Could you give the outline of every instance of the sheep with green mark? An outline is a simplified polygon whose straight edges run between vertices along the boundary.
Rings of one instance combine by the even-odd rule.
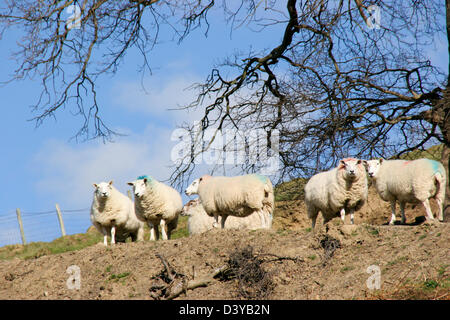
[[[205,175],[193,181],[184,192],[188,195],[198,194],[203,207],[207,214],[214,217],[213,227],[218,227],[218,217],[221,216],[221,229],[225,228],[225,222],[228,216],[246,217],[254,213],[259,215],[261,223],[261,228],[270,228],[271,222],[271,217],[274,207],[274,200],[273,187],[270,179],[264,176],[256,174],[249,174],[240,176],[230,177]]]
[[[155,240],[159,239],[159,231],[158,226],[161,228],[162,240],[170,239],[171,233],[176,227],[178,222],[178,218],[183,206],[181,197],[178,191],[167,185],[149,176],[140,176],[134,181],[127,183],[132,186],[135,199],[135,211],[138,218],[147,223],[150,229],[150,240]]]
[[[214,222],[214,217],[208,215],[202,205],[199,198],[190,201],[184,205],[181,214],[183,216],[188,216],[187,227],[190,235],[200,234],[208,231],[214,228],[213,226]],[[226,220],[224,229],[243,229],[252,230],[261,229],[261,217],[255,212],[245,217],[229,216]],[[270,222],[267,228],[271,228],[272,224],[272,214],[264,212],[266,220]]]
[[[435,219],[431,210],[429,199],[434,198],[439,208],[438,217],[440,221],[444,221],[444,212],[443,208],[444,204],[446,184],[447,179],[444,167],[440,162],[425,158],[414,160],[386,160],[382,159],[371,160],[365,161],[366,169],[369,175],[373,180],[377,191],[382,200],[390,202],[392,214],[389,224],[393,225],[396,221],[395,210],[395,205],[398,200],[402,217],[401,222],[402,224],[406,222],[405,211],[405,203],[422,203],[426,211],[428,221],[434,221]]]

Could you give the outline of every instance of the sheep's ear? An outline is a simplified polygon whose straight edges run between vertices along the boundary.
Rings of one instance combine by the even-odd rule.
[[[367,167],[368,167],[368,162],[365,160],[362,161],[364,166]]]
[[[93,184],[94,188],[98,188],[98,185],[94,183]]]
[[[134,186],[134,184],[135,183],[131,182],[126,183],[131,186]]]
[[[113,184],[113,180],[112,179],[109,183],[109,185],[112,185]]]
[[[345,168],[346,165],[344,160],[340,160],[339,165],[341,168]]]
[[[358,159],[357,163],[358,165],[361,164],[362,160],[360,159]]]
[[[379,162],[381,165],[384,160],[383,158],[382,158],[381,159],[380,157]]]
[[[145,178],[143,179],[143,180],[146,185],[148,180],[149,179]]]

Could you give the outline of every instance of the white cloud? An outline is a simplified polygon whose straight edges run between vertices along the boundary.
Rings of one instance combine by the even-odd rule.
[[[84,206],[92,201],[93,183],[104,181],[114,180],[114,184],[123,194],[130,188],[125,184],[140,175],[146,174],[151,175],[160,180],[168,179],[171,169],[170,152],[175,142],[170,141],[171,130],[155,126],[149,126],[142,134],[132,134],[124,138],[119,138],[116,142],[104,144],[99,141],[77,145],[70,145],[63,141],[59,140],[48,141],[32,161],[34,167],[38,168],[38,177],[35,186],[40,193],[53,196],[59,201],[75,207]]]

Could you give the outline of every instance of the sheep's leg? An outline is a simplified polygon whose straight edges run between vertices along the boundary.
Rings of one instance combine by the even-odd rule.
[[[221,215],[221,229],[224,229],[225,227],[225,222],[228,216],[229,215]]]
[[[217,228],[219,227],[218,218],[219,217],[218,214],[214,214],[214,218],[215,220],[213,224],[213,228]]]
[[[340,215],[343,222],[345,225],[345,208],[342,208],[340,211]]]
[[[111,244],[115,244],[115,236],[116,230],[115,226],[112,226],[111,229]]]
[[[396,220],[395,211],[395,206],[396,202],[395,200],[390,202],[391,206],[391,210],[392,214],[391,219],[389,223],[390,225],[394,225],[394,224]]]
[[[153,223],[149,222],[148,221],[148,225],[150,229],[150,241],[155,241],[155,229]]]
[[[429,202],[429,199],[426,199],[423,203],[424,206],[427,214],[427,220],[434,221],[434,217],[432,212],[431,209]]]
[[[315,215],[311,217],[312,223],[312,227],[311,227],[314,232],[315,225],[316,223],[316,221],[318,214],[316,213]]]
[[[350,211],[350,217],[351,223],[353,226],[354,222],[354,211],[352,208]]]
[[[404,224],[405,224],[406,220],[405,211],[405,202],[400,202],[400,209],[402,217],[401,219],[401,223]]]
[[[440,198],[436,198],[436,202],[438,206],[439,210],[439,221],[443,222],[444,220],[443,206],[443,202]]]
[[[162,240],[168,240],[168,237],[165,229],[166,223],[164,219],[161,219],[160,222],[161,231],[162,235]]]
[[[136,240],[134,241],[144,241],[144,228],[139,228],[138,232],[137,233]]]
[[[102,227],[102,232],[104,236],[104,240],[103,243],[106,247],[107,245],[107,237],[108,233],[105,227]]]
[[[261,228],[266,228],[267,224],[268,225],[266,221],[265,216],[263,209],[257,211],[259,216],[260,216],[261,226]]]

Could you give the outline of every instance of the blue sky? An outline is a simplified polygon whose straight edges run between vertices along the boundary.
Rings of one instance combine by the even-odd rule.
[[[150,54],[151,75],[147,75],[143,80],[147,94],[141,88],[141,75],[137,72],[141,59],[135,50],[128,53],[117,75],[100,77],[97,83],[98,101],[102,109],[102,119],[112,128],[128,135],[121,137],[114,137],[115,142],[105,144],[100,140],[78,143],[70,139],[82,124],[82,119],[72,116],[68,110],[61,110],[56,113],[56,120],[49,119],[36,129],[33,121],[27,121],[33,117],[30,107],[36,102],[41,90],[40,79],[18,81],[0,87],[2,111],[0,119],[0,245],[21,242],[14,210],[19,207],[24,213],[24,225],[27,241],[49,241],[60,236],[56,215],[52,211],[56,202],[62,207],[66,230],[69,234],[83,232],[90,226],[89,209],[92,201],[93,183],[112,180],[117,188],[125,194],[128,189],[126,182],[144,174],[149,174],[160,180],[168,179],[171,171],[170,150],[177,143],[169,139],[176,125],[184,121],[192,122],[200,118],[202,110],[188,114],[183,111],[171,111],[167,110],[192,101],[195,93],[185,89],[193,83],[205,80],[213,65],[238,50],[246,51],[251,47],[256,50],[271,47],[279,43],[281,34],[279,25],[260,33],[252,31],[244,26],[230,34],[229,29],[217,14],[211,22],[207,39],[199,29],[191,34],[180,45],[175,41],[166,41],[156,47]],[[6,81],[16,66],[10,58],[19,34],[15,32],[8,32],[0,42],[0,81]],[[430,49],[430,59],[445,70],[447,61],[446,44],[443,40],[442,45]],[[170,39],[171,35],[166,37],[163,30],[160,39]],[[86,209],[79,212],[66,212],[75,209]]]
[[[72,116],[69,109],[56,112],[56,119],[48,118],[38,129],[30,119],[34,116],[30,108],[37,100],[41,91],[40,78],[14,82],[0,87],[2,111],[0,119],[0,182],[0,245],[21,242],[14,210],[19,207],[23,213],[26,241],[50,241],[60,235],[56,214],[52,213],[57,202],[61,207],[67,233],[83,232],[90,226],[89,210],[77,212],[65,212],[65,210],[86,209],[91,206],[93,189],[92,183],[113,180],[116,187],[125,194],[129,188],[125,183],[143,174],[149,174],[160,180],[168,179],[171,171],[170,150],[178,142],[169,140],[173,130],[184,121],[191,122],[199,119],[202,111],[191,112],[167,110],[192,101],[195,93],[186,89],[194,83],[205,80],[213,65],[238,50],[263,49],[279,42],[282,33],[276,33],[276,27],[264,33],[257,33],[243,26],[231,34],[223,20],[215,19],[206,38],[200,29],[192,33],[180,44],[170,40],[172,36],[163,33],[169,31],[163,29],[159,39],[165,40],[150,53],[151,75],[147,74],[141,84],[141,76],[137,71],[142,61],[137,51],[133,50],[128,53],[116,75],[100,77],[97,83],[98,101],[102,109],[102,119],[111,128],[127,135],[123,137],[115,137],[113,143],[104,143],[100,140],[79,143],[70,139],[82,125],[82,119]],[[16,29],[6,33],[0,42],[0,81],[7,81],[17,65],[10,58],[20,34]]]

